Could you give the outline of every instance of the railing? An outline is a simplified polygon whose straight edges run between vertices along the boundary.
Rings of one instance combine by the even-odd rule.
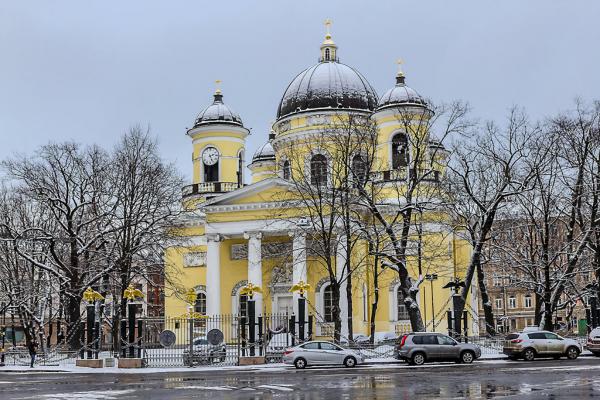
[[[240,188],[244,186],[236,182],[206,182],[202,183],[197,183],[189,185],[183,187],[182,191],[183,197],[200,194],[217,193],[224,193],[232,191]]]
[[[371,180],[376,183],[381,183],[401,181],[406,181],[409,175],[408,171],[405,167],[401,169],[396,169],[384,171],[378,171],[370,173]],[[418,173],[422,181],[433,182],[440,182],[440,172],[436,170],[423,169],[419,169]]]

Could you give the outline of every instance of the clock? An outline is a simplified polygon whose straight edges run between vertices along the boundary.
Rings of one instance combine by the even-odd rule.
[[[203,163],[209,166],[215,165],[218,162],[219,158],[219,153],[217,149],[213,147],[208,147],[203,151],[202,156]]]

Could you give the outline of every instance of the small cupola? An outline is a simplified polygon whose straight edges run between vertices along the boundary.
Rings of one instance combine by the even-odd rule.
[[[331,36],[330,29],[332,23],[330,19],[326,19],[324,23],[326,28],[326,32],[325,39],[320,47],[321,51],[321,55],[319,61],[320,62],[338,62],[337,53],[337,47]]]

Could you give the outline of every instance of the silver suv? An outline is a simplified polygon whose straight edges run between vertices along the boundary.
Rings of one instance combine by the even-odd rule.
[[[402,360],[408,361],[411,365],[421,365],[428,361],[453,361],[465,363],[471,363],[481,356],[481,349],[476,345],[468,343],[460,343],[446,335],[438,333],[420,333],[412,333],[402,336],[396,350],[396,358]]]
[[[527,361],[531,361],[538,357],[553,357],[557,359],[565,355],[569,359],[576,359],[582,351],[581,345],[576,341],[572,339],[564,338],[554,333],[546,331],[536,331],[538,332],[514,333],[507,335],[504,342],[503,351],[510,359],[515,359],[522,358]]]

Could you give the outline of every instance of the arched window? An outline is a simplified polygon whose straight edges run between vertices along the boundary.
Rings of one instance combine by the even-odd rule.
[[[365,161],[361,155],[355,155],[352,160],[352,172],[351,176],[355,182],[355,185],[361,185],[365,182],[367,174],[367,169]]]
[[[399,169],[404,168],[408,166],[409,158],[408,140],[405,134],[401,133],[395,135],[392,139],[392,169]]]
[[[291,177],[291,171],[290,162],[287,160],[285,160],[282,167],[283,173],[283,179],[289,180]]]
[[[243,185],[243,169],[244,159],[243,161],[244,154],[241,150],[238,156],[238,164],[237,179],[238,187],[242,187]]]
[[[397,292],[397,319],[398,321],[403,320],[408,320],[409,316],[408,311],[404,302],[404,296],[400,288],[401,287],[398,287]]]
[[[327,285],[323,291],[323,317],[326,322],[334,322],[333,313],[333,291],[331,285]]]
[[[331,49],[327,48],[325,50],[325,59],[326,61],[330,61],[330,50]]]
[[[194,311],[202,315],[206,315],[206,294],[203,292],[198,292],[194,306]]]
[[[316,185],[325,185],[327,182],[327,160],[325,156],[321,154],[317,154],[312,157],[310,162],[311,178],[311,184]]]

